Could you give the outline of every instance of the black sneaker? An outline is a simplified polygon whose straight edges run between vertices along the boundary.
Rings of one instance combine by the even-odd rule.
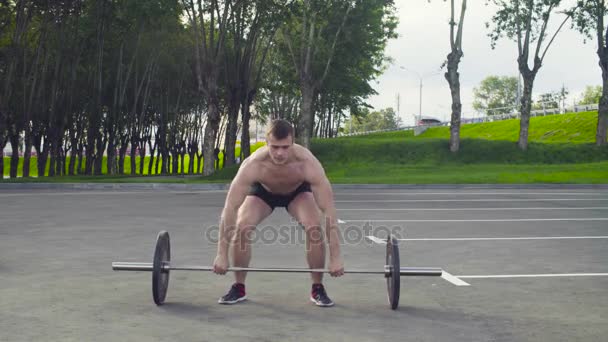
[[[330,307],[334,305],[334,302],[328,297],[323,285],[321,284],[314,284],[312,290],[310,300],[318,306],[325,307]]]
[[[220,304],[235,304],[242,301],[246,300],[247,298],[245,291],[245,287],[244,284],[235,283],[231,287],[228,293],[219,299],[218,302]]]

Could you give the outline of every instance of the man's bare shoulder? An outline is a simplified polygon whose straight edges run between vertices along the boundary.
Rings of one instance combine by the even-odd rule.
[[[259,148],[250,155],[249,157],[245,159],[241,165],[241,168],[246,167],[250,167],[258,165],[261,162],[265,161],[268,157],[268,148],[265,146]]]
[[[317,158],[314,155],[310,150],[301,145],[294,143],[293,146],[296,158],[299,160],[304,161],[311,161],[318,162]]]
[[[317,182],[324,177],[325,172],[321,163],[312,152],[308,149],[298,144],[294,144],[295,154],[298,160],[302,162],[304,174],[306,179],[310,182]]]

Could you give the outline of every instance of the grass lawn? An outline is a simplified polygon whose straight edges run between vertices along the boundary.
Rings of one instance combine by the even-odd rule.
[[[534,165],[475,164],[463,165],[424,165],[402,166],[378,164],[374,166],[366,165],[352,165],[348,168],[337,170],[328,170],[328,175],[331,181],[335,183],[420,184],[485,184],[494,183],[515,184],[538,183],[574,183],[589,184],[608,183],[608,162],[600,162],[598,163],[549,165],[544,164]]]
[[[546,143],[594,143],[595,139],[597,124],[597,112],[582,112],[576,113],[535,117],[530,118],[529,137],[529,142]],[[517,141],[519,137],[519,129],[520,121],[514,119],[501,121],[473,124],[466,124],[461,126],[461,138],[464,139],[470,138],[475,139],[494,140]],[[420,138],[436,138],[449,139],[449,127],[432,127],[417,137]],[[404,134],[405,137],[410,134]]]
[[[546,183],[569,183],[592,184],[608,183],[608,161],[602,162],[574,164],[558,164],[554,165],[540,164],[468,164],[426,165],[422,164],[414,165],[400,165],[384,163],[369,164],[365,163],[352,163],[345,167],[337,167],[334,163],[325,168],[328,177],[332,183],[354,184],[457,184],[461,183],[472,184],[502,183],[507,184]],[[73,176],[36,178],[8,180],[4,182],[35,182],[78,183],[82,182],[101,183],[229,183],[238,169],[232,168],[220,171],[212,177],[192,176],[141,176],[137,177],[125,176]]]

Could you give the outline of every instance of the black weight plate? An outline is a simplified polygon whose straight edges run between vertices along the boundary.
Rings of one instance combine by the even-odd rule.
[[[386,278],[387,284],[387,288],[389,304],[392,310],[397,309],[399,301],[400,291],[400,266],[399,251],[398,246],[397,239],[390,235],[387,241],[386,258],[386,265],[388,265],[390,269],[390,273]]]
[[[169,265],[170,259],[170,241],[168,231],[162,231],[158,233],[156,245],[153,262],[152,283],[153,298],[156,305],[162,305],[165,299],[168,287],[169,279],[169,270],[163,270],[162,266],[166,264]]]

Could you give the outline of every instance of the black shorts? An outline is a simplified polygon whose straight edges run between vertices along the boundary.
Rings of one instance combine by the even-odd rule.
[[[263,187],[261,183],[257,182],[253,184],[249,195],[257,196],[270,206],[273,211],[275,207],[283,207],[287,208],[290,202],[299,194],[303,192],[312,192],[309,182],[303,182],[296,190],[291,193],[286,195],[274,194],[268,191]]]

